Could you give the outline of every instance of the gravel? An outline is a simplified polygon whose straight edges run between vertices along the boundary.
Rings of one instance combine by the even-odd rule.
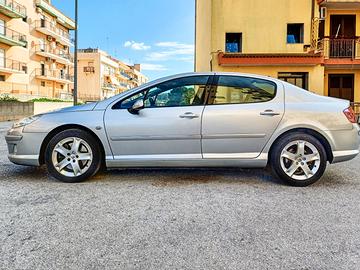
[[[50,177],[44,167],[38,168],[18,166],[8,162],[6,145],[3,136],[11,123],[0,123],[0,269],[305,269],[360,269],[360,157],[346,163],[329,166],[325,175],[318,183],[306,188],[297,188],[285,186],[264,170],[216,169],[126,169],[109,171],[98,175],[90,181],[76,184],[61,183]]]

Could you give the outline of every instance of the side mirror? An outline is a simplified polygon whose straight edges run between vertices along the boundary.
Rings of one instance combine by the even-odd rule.
[[[128,109],[128,111],[132,114],[139,114],[139,111],[143,109],[144,109],[144,102],[141,98],[141,100],[136,101],[131,108]]]

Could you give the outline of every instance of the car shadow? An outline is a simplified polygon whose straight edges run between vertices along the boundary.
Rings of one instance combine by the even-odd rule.
[[[98,182],[112,182],[116,181],[149,182],[156,187],[186,186],[198,184],[221,183],[231,184],[262,185],[277,184],[275,185],[286,186],[286,183],[274,177],[268,169],[252,169],[230,168],[126,168],[122,169],[112,169],[99,173],[85,183]],[[36,182],[41,182],[48,181],[56,183],[61,183],[49,175],[46,166],[36,167],[20,166],[9,163],[5,163],[0,165],[0,181],[13,181]],[[310,186],[313,187],[337,187],[343,185],[352,185],[337,170],[332,170],[331,172],[327,171],[321,180]]]

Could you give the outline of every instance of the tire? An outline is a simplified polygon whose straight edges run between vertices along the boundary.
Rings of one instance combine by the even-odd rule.
[[[318,139],[311,135],[300,132],[294,132],[281,137],[275,144],[271,152],[270,159],[270,165],[275,177],[279,178],[291,186],[304,187],[313,184],[321,178],[325,171],[327,163],[327,155],[324,147]]]
[[[72,183],[85,181],[97,173],[101,167],[102,153],[99,145],[95,138],[85,131],[78,129],[69,129],[56,134],[49,142],[45,151],[45,162],[50,175],[63,182]]]

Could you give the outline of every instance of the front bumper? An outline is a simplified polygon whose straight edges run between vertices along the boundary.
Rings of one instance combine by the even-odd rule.
[[[23,127],[19,128],[13,128],[9,130],[5,137],[7,143],[8,149],[8,159],[13,163],[21,165],[38,166],[40,165],[39,158],[40,153],[41,145],[47,133],[23,133]]]

